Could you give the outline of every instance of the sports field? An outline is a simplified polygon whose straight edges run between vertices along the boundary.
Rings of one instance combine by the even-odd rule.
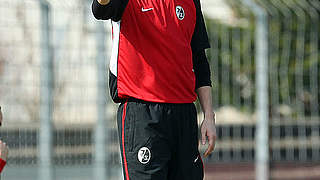
[[[270,180],[320,180],[320,163],[313,163],[315,164],[307,163],[283,163],[279,164],[275,164],[271,166]],[[232,164],[228,163],[229,164],[207,164],[205,171],[205,180],[255,180],[254,165],[249,163]]]
[[[312,164],[308,163],[282,163],[271,166],[271,176],[270,180],[320,180],[320,163],[316,163]],[[248,163],[232,164],[214,164],[206,164],[205,173],[205,180],[254,180],[255,175],[254,172],[254,168],[253,164]],[[93,177],[93,170],[92,166],[81,166],[77,167],[56,167],[54,171],[55,173],[55,179],[60,180],[91,180]],[[29,180],[34,180],[37,176],[37,167],[14,167],[10,166],[6,168],[5,172],[2,176],[2,180],[14,180],[18,179]],[[121,173],[121,171],[113,172],[113,178],[109,180],[121,180]]]

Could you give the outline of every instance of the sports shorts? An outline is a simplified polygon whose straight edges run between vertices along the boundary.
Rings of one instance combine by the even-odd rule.
[[[120,144],[123,170],[124,176],[124,180],[203,180],[204,173],[202,160],[198,150],[198,130],[196,109],[193,103],[185,104],[172,104],[147,102],[135,99],[132,99],[120,104],[117,115],[119,139]]]

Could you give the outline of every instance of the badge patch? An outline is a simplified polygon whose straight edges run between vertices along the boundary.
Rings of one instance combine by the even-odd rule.
[[[142,147],[138,152],[138,158],[139,162],[143,164],[147,164],[151,158],[151,154],[150,150],[146,147]]]
[[[184,9],[180,6],[176,6],[176,14],[179,20],[183,20],[185,16],[185,14]]]

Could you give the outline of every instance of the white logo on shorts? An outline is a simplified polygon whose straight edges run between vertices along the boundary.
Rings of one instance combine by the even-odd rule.
[[[185,14],[184,9],[180,6],[176,6],[176,14],[179,20],[183,20],[185,16]]]
[[[140,163],[145,164],[147,164],[151,158],[151,154],[150,150],[146,147],[142,147],[138,152],[138,161],[139,159]]]
[[[194,163],[196,163],[199,157],[198,155],[194,161]]]

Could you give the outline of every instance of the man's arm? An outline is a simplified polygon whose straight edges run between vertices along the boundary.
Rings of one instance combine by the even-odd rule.
[[[95,18],[101,20],[106,20],[111,18],[113,13],[113,8],[111,6],[110,0],[93,0],[92,7],[92,12]]]
[[[209,145],[207,149],[204,154],[205,157],[212,153],[213,149],[214,150],[216,138],[215,118],[215,115],[212,109],[212,98],[211,87],[209,86],[205,86],[198,88],[196,91],[198,95],[200,104],[203,112],[204,114],[204,119],[201,125],[201,141],[204,146],[206,142],[206,138],[208,138],[208,143]]]
[[[200,50],[193,54],[193,62],[194,70],[196,78],[196,91],[198,95],[199,101],[201,105],[201,108],[204,114],[204,118],[202,123],[201,126],[201,141],[204,146],[206,142],[206,138],[208,138],[208,141],[209,145],[207,149],[204,154],[205,157],[212,153],[213,149],[214,151],[216,136],[215,119],[215,115],[212,108],[212,104],[211,81],[211,75],[210,68],[205,52],[205,50]]]
[[[128,2],[128,0],[93,0],[92,7],[92,12],[95,18],[101,20],[106,20],[110,19],[114,21],[118,21],[120,20]]]
[[[202,110],[204,113],[204,119],[201,125],[201,141],[203,145],[206,143],[206,138],[208,138],[209,145],[205,153],[204,154],[205,157],[212,153],[214,149],[216,137],[215,119],[215,115],[212,109],[212,105],[211,80],[211,75],[210,68],[205,52],[205,50],[200,50],[193,54],[193,65],[196,78],[196,90],[201,106]]]

